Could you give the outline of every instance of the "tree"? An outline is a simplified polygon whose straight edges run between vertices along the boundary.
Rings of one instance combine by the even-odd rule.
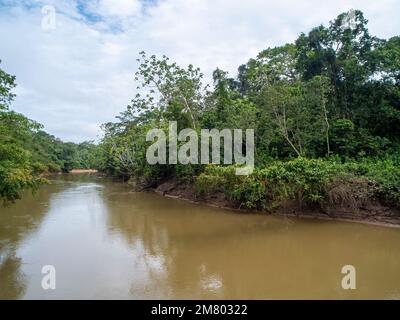
[[[16,87],[15,80],[15,76],[10,75],[8,74],[0,68],[0,111],[4,110],[8,110],[10,104],[14,98],[16,96],[12,93],[12,89]],[[0,63],[1,65],[1,61],[0,59]]]
[[[20,192],[25,189],[35,189],[44,180],[35,175],[35,167],[31,160],[31,154],[23,148],[23,144],[29,136],[29,132],[39,128],[38,124],[17,113],[7,110],[15,95],[11,91],[15,86],[15,77],[8,74],[0,68],[0,197],[4,202],[13,201],[20,197]]]
[[[316,77],[307,82],[296,81],[296,82],[281,81],[267,87],[262,94],[263,100],[263,110],[266,114],[266,125],[271,131],[272,135],[281,135],[290,146],[297,156],[314,156],[318,155],[318,146],[325,140],[326,150],[325,154],[330,154],[329,131],[329,121],[327,105],[329,89],[329,82],[324,77]]]
[[[278,47],[266,49],[259,53],[255,59],[250,59],[246,65],[239,67],[238,81],[236,87],[241,89],[242,94],[255,98],[266,86],[271,85],[278,81],[284,80],[289,81],[298,81],[299,75],[296,69],[296,47],[292,44],[286,44],[286,45]]]
[[[147,121],[152,118],[158,121],[165,117],[166,112],[184,122],[187,120],[192,128],[197,129],[199,119],[199,115],[204,106],[204,100],[205,88],[201,81],[203,77],[199,69],[190,65],[185,69],[181,68],[175,63],[170,63],[168,58],[164,56],[159,60],[155,55],[147,57],[145,53],[141,51],[139,61],[139,68],[135,75],[135,80],[140,82],[136,89],[141,90],[132,101],[126,112],[121,115],[121,120],[134,121]]]

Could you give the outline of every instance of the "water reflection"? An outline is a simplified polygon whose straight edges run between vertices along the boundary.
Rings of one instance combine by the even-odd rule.
[[[55,180],[53,184],[42,188],[36,197],[27,196],[12,207],[0,209],[0,251],[3,257],[0,267],[0,298],[55,298],[59,299],[78,298],[132,298],[136,299],[223,298],[243,299],[290,298],[400,298],[400,250],[399,246],[400,230],[368,226],[350,223],[296,220],[257,215],[239,214],[165,198],[151,193],[132,193],[125,185],[90,175],[77,175]],[[357,269],[357,291],[344,291],[341,287],[341,266],[352,263]],[[44,291],[41,287],[41,267],[46,264],[55,265],[57,272],[57,290]]]
[[[400,239],[399,230],[373,227],[349,223],[295,220],[252,215],[233,214],[225,211],[189,204],[182,201],[162,198],[152,194],[140,194],[117,192],[107,196],[108,214],[108,224],[112,233],[120,232],[130,244],[137,242],[143,245],[144,250],[135,257],[145,266],[147,259],[158,261],[158,269],[165,271],[154,276],[150,271],[151,285],[145,289],[136,286],[136,293],[146,291],[150,297],[177,298],[350,298],[364,297],[391,298],[390,292],[397,292],[400,287],[400,277],[397,271],[400,266],[400,250],[396,244]],[[341,267],[346,264],[355,264],[361,278],[358,290],[354,292],[344,291],[341,287]]]
[[[8,207],[4,207],[0,208],[0,299],[16,299],[22,297],[26,289],[26,276],[21,270],[22,259],[17,256],[16,252],[19,246],[36,231],[44,219],[50,198],[53,192],[57,190],[56,184],[52,190],[44,189],[34,195],[26,192],[23,196],[25,201],[19,201]]]

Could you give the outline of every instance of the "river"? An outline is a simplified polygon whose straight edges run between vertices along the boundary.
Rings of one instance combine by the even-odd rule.
[[[400,299],[400,229],[374,226],[355,223],[277,217],[260,214],[246,214],[190,203],[182,200],[166,198],[154,193],[135,193],[125,184],[91,174],[77,174],[57,177],[34,194],[24,194],[23,199],[10,206],[0,208],[0,299],[282,299],[354,299],[361,298]],[[343,265],[353,265],[356,271],[356,290],[343,290],[341,283],[344,276],[341,272]],[[56,289],[42,289],[42,268],[47,265],[54,266]]]

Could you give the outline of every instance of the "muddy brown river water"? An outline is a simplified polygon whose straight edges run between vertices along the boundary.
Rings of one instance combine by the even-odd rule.
[[[59,176],[34,195],[25,194],[22,200],[6,208],[0,208],[0,298],[7,299],[269,299],[285,298],[290,299],[354,299],[361,298],[400,299],[400,229],[365,225],[356,223],[310,220],[254,214],[243,214],[167,198],[151,193],[133,193],[126,185],[90,174]],[[341,285],[343,275],[340,271],[344,265],[353,265],[356,269],[356,290],[344,290]],[[56,289],[44,290],[41,284],[43,279],[42,268],[47,265],[55,266]]]

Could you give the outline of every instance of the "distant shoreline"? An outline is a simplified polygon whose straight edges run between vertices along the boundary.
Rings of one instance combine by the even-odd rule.
[[[74,174],[83,173],[98,173],[98,170],[94,169],[73,169],[68,172]]]

